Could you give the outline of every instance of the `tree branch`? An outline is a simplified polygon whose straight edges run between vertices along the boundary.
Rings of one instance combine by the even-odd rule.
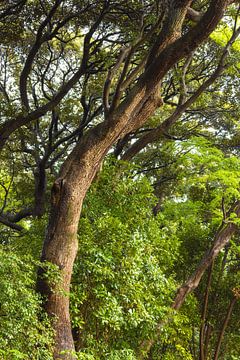
[[[20,76],[20,82],[19,86],[20,90],[20,94],[22,103],[26,110],[29,110],[29,102],[27,92],[27,79],[29,74],[30,74],[35,57],[41,46],[47,39],[48,41],[48,36],[43,36],[43,31],[44,29],[51,20],[58,8],[62,1],[63,0],[55,0],[55,2],[48,14],[44,20],[40,25],[38,29],[35,41],[31,49],[30,50]]]
[[[27,124],[34,120],[36,120],[43,116],[49,111],[56,107],[69,91],[74,87],[81,77],[84,74],[88,71],[87,67],[87,63],[89,59],[89,53],[91,46],[91,39],[93,34],[96,30],[104,17],[106,13],[106,10],[109,5],[110,4],[106,3],[103,8],[96,20],[92,25],[89,30],[85,37],[84,42],[84,46],[82,59],[81,64],[79,68],[66,83],[62,85],[58,91],[52,98],[49,102],[43,105],[37,109],[31,112],[26,115],[20,115],[15,118],[5,122],[0,128],[0,151],[1,151],[9,137],[14,131]]]
[[[224,71],[230,64],[226,65],[225,61],[229,53],[229,48],[234,42],[240,34],[240,28],[238,28],[233,34],[227,45],[225,47],[217,67],[213,73],[196,91],[185,103],[179,105],[170,117],[165,120],[156,128],[149,132],[143,136],[132,145],[122,156],[122,160],[129,161],[147,145],[156,141],[167,133],[171,127],[182,115],[196,100],[210,85],[214,83],[217,78],[221,76]]]
[[[18,231],[22,231],[24,228],[22,226],[9,221],[9,220],[4,217],[1,214],[0,217],[0,223],[1,223],[7,226],[8,227],[12,228],[14,230]]]
[[[121,65],[124,61],[130,50],[130,48],[128,47],[123,47],[120,51],[119,55],[115,64],[111,69],[109,69],[106,80],[104,85],[103,92],[103,101],[104,111],[106,115],[107,115],[110,108],[109,97],[110,93],[110,89],[112,81],[113,78],[116,74]]]
[[[202,13],[195,10],[189,7],[187,10],[187,17],[191,20],[195,22],[199,22],[202,18],[203,14]]]
[[[203,307],[201,320],[200,335],[199,339],[200,351],[200,360],[205,360],[205,357],[206,353],[204,345],[205,341],[205,330],[206,322],[207,310],[208,306],[209,294],[211,283],[213,268],[213,266],[214,262],[212,262],[209,268],[208,275],[207,284],[205,292],[204,301]]]

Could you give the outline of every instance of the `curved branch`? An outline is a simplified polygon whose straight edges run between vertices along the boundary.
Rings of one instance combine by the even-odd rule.
[[[63,0],[56,0],[55,3],[51,9],[49,13],[45,19],[41,24],[38,29],[35,41],[28,55],[22,71],[20,77],[20,84],[19,84],[21,100],[23,105],[25,109],[29,110],[29,104],[27,92],[27,79],[29,74],[30,74],[35,57],[39,50],[42,44],[47,40],[48,40],[48,36],[43,36],[43,31],[44,29],[51,20],[58,8],[62,1]]]
[[[18,231],[22,231],[24,228],[22,226],[9,221],[9,220],[4,217],[1,214],[0,217],[0,223],[1,223],[7,226],[8,227],[12,228],[14,230]]]

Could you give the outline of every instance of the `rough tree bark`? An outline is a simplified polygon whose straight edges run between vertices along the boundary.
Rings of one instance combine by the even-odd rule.
[[[54,316],[54,327],[56,335],[55,359],[71,359],[71,355],[62,352],[75,349],[72,337],[69,310],[69,297],[65,294],[69,292],[73,265],[76,255],[78,246],[77,235],[78,225],[83,199],[105,155],[114,143],[132,130],[140,127],[153,113],[160,103],[156,90],[161,80],[170,68],[178,61],[189,54],[205,40],[215,28],[222,17],[227,4],[226,0],[211,1],[207,13],[202,17],[200,22],[185,35],[179,38],[182,24],[191,1],[173,1],[173,7],[178,13],[178,17],[173,20],[179,26],[174,26],[170,38],[164,34],[160,43],[158,38],[153,48],[155,56],[148,59],[147,67],[137,83],[126,98],[114,111],[109,113],[105,121],[94,128],[83,136],[63,165],[58,178],[55,182],[52,189],[51,211],[47,233],[42,252],[42,261],[49,261],[59,267],[62,278],[60,283],[51,287],[47,280],[40,276],[37,287],[46,298],[46,309],[49,314]],[[176,301],[176,310],[179,303]]]

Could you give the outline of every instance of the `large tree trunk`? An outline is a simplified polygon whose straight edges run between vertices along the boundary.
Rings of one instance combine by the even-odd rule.
[[[60,283],[51,285],[45,277],[39,275],[38,284],[39,291],[46,297],[46,310],[54,319],[54,329],[56,334],[55,359],[72,359],[69,354],[61,354],[61,352],[74,350],[74,346],[71,329],[69,310],[69,295],[72,270],[78,247],[77,236],[78,225],[83,199],[106,153],[115,142],[131,131],[140,127],[153,113],[160,104],[157,88],[160,81],[167,72],[177,61],[186,56],[204,40],[205,40],[216,26],[223,14],[227,0],[212,1],[208,11],[199,24],[180,39],[176,40],[180,36],[182,24],[191,1],[175,1],[172,10],[178,13],[178,17],[173,16],[174,23],[168,23],[169,29],[169,36],[165,29],[161,43],[157,40],[153,48],[155,55],[153,59],[149,58],[147,69],[130,93],[115,111],[109,115],[107,119],[87,133],[78,143],[63,165],[58,178],[55,182],[52,189],[51,211],[48,229],[42,252],[42,261],[48,261],[59,266],[62,278]],[[44,272],[42,268],[40,275]]]
[[[73,265],[78,249],[77,233],[82,204],[85,195],[106,153],[110,147],[119,137],[124,132],[123,128],[128,128],[126,123],[127,119],[126,117],[119,118],[119,122],[115,123],[111,118],[111,124],[108,122],[100,124],[93,132],[89,132],[78,144],[65,162],[60,172],[59,178],[55,182],[52,189],[51,208],[50,218],[41,258],[42,262],[46,261],[55,264],[60,269],[61,279],[57,284],[50,284],[44,275],[45,271],[43,267],[39,272],[38,285],[38,289],[42,295],[46,297],[45,307],[46,311],[53,319],[53,324],[56,335],[55,340],[55,358],[71,359],[70,351],[74,351],[74,344],[71,329],[69,310],[69,295],[71,278]],[[141,121],[151,114],[158,104],[159,99],[153,95],[144,107],[143,116],[138,116],[139,127]]]

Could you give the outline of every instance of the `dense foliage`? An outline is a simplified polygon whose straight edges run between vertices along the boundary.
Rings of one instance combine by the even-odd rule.
[[[0,272],[1,281],[0,288],[0,347],[0,356],[2,360],[15,359],[21,359],[48,360],[52,359],[51,352],[53,338],[50,324],[45,314],[43,314],[41,307],[41,300],[35,289],[35,277],[37,264],[32,257],[24,255],[19,256],[18,252],[11,248],[1,246],[0,253],[0,259],[1,263]]]
[[[75,266],[71,292],[71,308],[73,331],[80,359],[135,359],[139,345],[147,337],[154,337],[156,326],[161,321],[171,321],[164,329],[159,340],[152,349],[152,359],[158,359],[161,352],[161,359],[194,359],[198,352],[198,338],[201,325],[201,309],[203,305],[207,278],[202,283],[194,296],[190,297],[179,314],[173,317],[170,307],[177,287],[192,273],[211,242],[215,232],[222,220],[222,197],[227,194],[226,201],[231,202],[231,196],[235,196],[238,189],[239,159],[233,156],[225,158],[224,153],[207,142],[199,139],[193,139],[183,145],[184,151],[190,148],[174,166],[179,175],[179,179],[172,196],[163,201],[161,211],[155,217],[152,210],[157,200],[147,176],[138,175],[139,167],[115,161],[112,157],[107,161],[101,174],[95,181],[86,199],[82,215],[79,235],[82,243]],[[39,322],[40,302],[34,290],[34,267],[38,257],[39,245],[37,239],[43,237],[44,227],[44,220],[28,225],[28,232],[15,243],[8,244],[7,250],[1,250],[2,275],[8,272],[9,276],[1,285],[2,332],[9,335],[2,337],[2,354],[8,359],[14,358],[50,359],[51,337],[47,324]],[[239,269],[236,265],[240,246],[237,239],[219,257],[214,267],[209,303],[208,320],[213,332],[209,346],[209,353],[214,352],[222,319],[233,296],[233,290],[239,287]],[[233,359],[239,354],[237,345],[239,336],[237,329],[238,317],[238,308],[236,304],[228,332],[225,336],[225,358]],[[22,255],[27,244],[29,252],[35,259]],[[179,143],[176,147],[172,146],[172,152],[179,151]],[[218,173],[220,163],[222,175]],[[51,277],[57,278],[53,271]]]

